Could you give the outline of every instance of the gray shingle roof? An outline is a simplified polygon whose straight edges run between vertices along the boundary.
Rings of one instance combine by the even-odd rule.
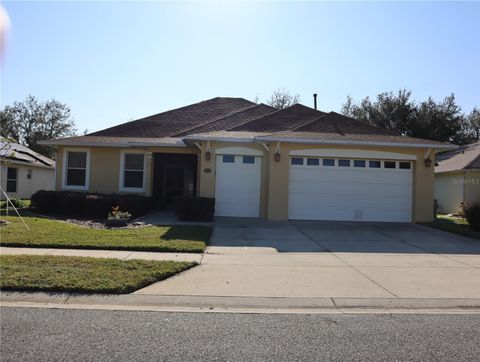
[[[53,145],[94,145],[117,146],[148,142],[152,144],[156,142],[160,145],[169,144],[184,145],[182,138],[192,139],[197,136],[202,138],[209,137],[219,137],[233,139],[237,135],[242,135],[242,139],[257,139],[270,137],[277,140],[290,139],[307,139],[311,141],[337,141],[341,143],[351,141],[385,143],[393,143],[445,147],[446,143],[416,138],[403,137],[389,131],[334,112],[325,113],[300,104],[296,104],[278,111],[266,104],[256,104],[241,98],[222,98],[218,97],[191,105],[129,122],[84,136],[47,142]]]
[[[12,143],[8,142],[3,139],[0,139],[0,158],[23,163],[27,163],[33,166],[46,167],[54,168],[55,164],[55,161],[44,156],[32,150],[27,147],[17,143]]]
[[[228,98],[218,97],[212,99],[150,116],[122,124],[96,132],[89,134],[88,136],[130,137],[145,137],[150,138],[155,137],[160,138],[173,136],[191,128],[209,123],[217,119],[222,118],[256,105],[256,104],[245,99],[241,98]]]
[[[462,148],[455,150],[450,151],[437,155],[436,159],[438,164],[435,168],[435,173],[449,172],[454,171],[468,169],[480,169],[480,141]]]

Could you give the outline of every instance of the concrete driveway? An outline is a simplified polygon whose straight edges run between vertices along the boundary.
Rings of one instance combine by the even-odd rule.
[[[136,294],[223,296],[266,297],[321,297],[344,298],[480,298],[480,241],[413,224],[330,222],[276,222],[260,220],[232,219],[220,219],[215,222],[212,238],[200,265],[175,277],[139,290]]]

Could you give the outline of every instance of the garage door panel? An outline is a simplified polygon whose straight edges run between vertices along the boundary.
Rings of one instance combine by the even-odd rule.
[[[218,155],[216,161],[215,190],[215,216],[221,216],[244,217],[259,217],[260,209],[261,166],[261,157],[255,156],[254,163],[243,163],[243,156],[234,156],[234,162],[223,162],[223,155]]]
[[[289,219],[319,220],[372,221],[411,222],[412,191],[412,174],[411,169],[387,169],[383,168],[375,169],[371,168],[337,167],[310,166],[306,165],[291,165],[289,181]],[[334,164],[338,166],[338,161]]]
[[[294,182],[289,189],[291,194],[292,193],[315,195],[332,195],[343,197],[357,197],[356,194],[360,194],[370,196],[373,198],[377,198],[381,195],[385,197],[396,197],[403,198],[405,193],[409,193],[411,189],[411,184],[400,184],[396,185],[383,183],[383,184],[375,183],[375,188],[373,189],[370,187],[372,183],[368,184],[353,183],[343,183],[339,182],[335,183],[316,182]]]

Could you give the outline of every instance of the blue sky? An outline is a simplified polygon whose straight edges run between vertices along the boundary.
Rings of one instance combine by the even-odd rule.
[[[302,104],[312,105],[312,93],[318,93],[319,109],[339,111],[348,94],[357,99],[384,91],[406,88],[412,90],[415,99],[422,100],[431,95],[438,100],[453,92],[466,113],[480,103],[480,3],[468,2],[384,3],[327,3],[321,2],[239,3],[77,2],[3,2],[3,4],[10,17],[11,25],[1,71],[1,106],[32,94],[41,99],[55,98],[70,105],[79,130],[96,130],[144,116],[218,96],[242,97],[253,100],[257,95],[262,102],[277,88],[284,88],[300,95]]]

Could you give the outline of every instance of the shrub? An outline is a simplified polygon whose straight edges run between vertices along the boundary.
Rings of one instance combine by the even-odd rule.
[[[480,231],[480,203],[475,203],[464,207],[464,210],[465,218],[470,226],[471,229],[475,231]]]
[[[119,206],[121,210],[125,210],[132,214],[133,217],[138,217],[144,215],[152,210],[153,204],[152,198],[150,197],[135,195],[115,195],[115,206]]]
[[[41,212],[53,212],[56,208],[58,196],[59,192],[54,191],[39,190],[31,196],[31,207],[36,209]]]
[[[175,201],[175,208],[174,206],[175,214],[178,216],[180,220],[191,221],[212,221],[213,219],[215,208],[215,198],[197,197],[192,197],[190,198],[177,198]]]
[[[62,191],[46,191],[42,190],[35,193],[31,198],[31,206],[40,212],[60,215],[65,216],[81,216],[91,218],[105,218],[113,206],[120,206],[121,209],[129,212],[134,217],[142,216],[152,210],[152,198],[143,196],[135,195],[101,194],[89,194],[80,192]]]
[[[85,196],[84,207],[83,213],[90,217],[96,217],[100,218],[105,217],[114,205],[115,203],[114,195],[93,194],[89,194]]]
[[[58,195],[57,204],[57,208],[59,212],[63,215],[68,216],[80,216],[84,214],[84,210],[85,200],[86,194],[78,192],[63,192]]]
[[[16,196],[12,196],[14,197],[10,197],[10,199],[11,203],[9,203],[5,200],[2,204],[2,208],[6,208],[8,203],[8,206],[9,207],[13,206],[18,209],[21,208],[23,208],[27,206],[27,203]]]

